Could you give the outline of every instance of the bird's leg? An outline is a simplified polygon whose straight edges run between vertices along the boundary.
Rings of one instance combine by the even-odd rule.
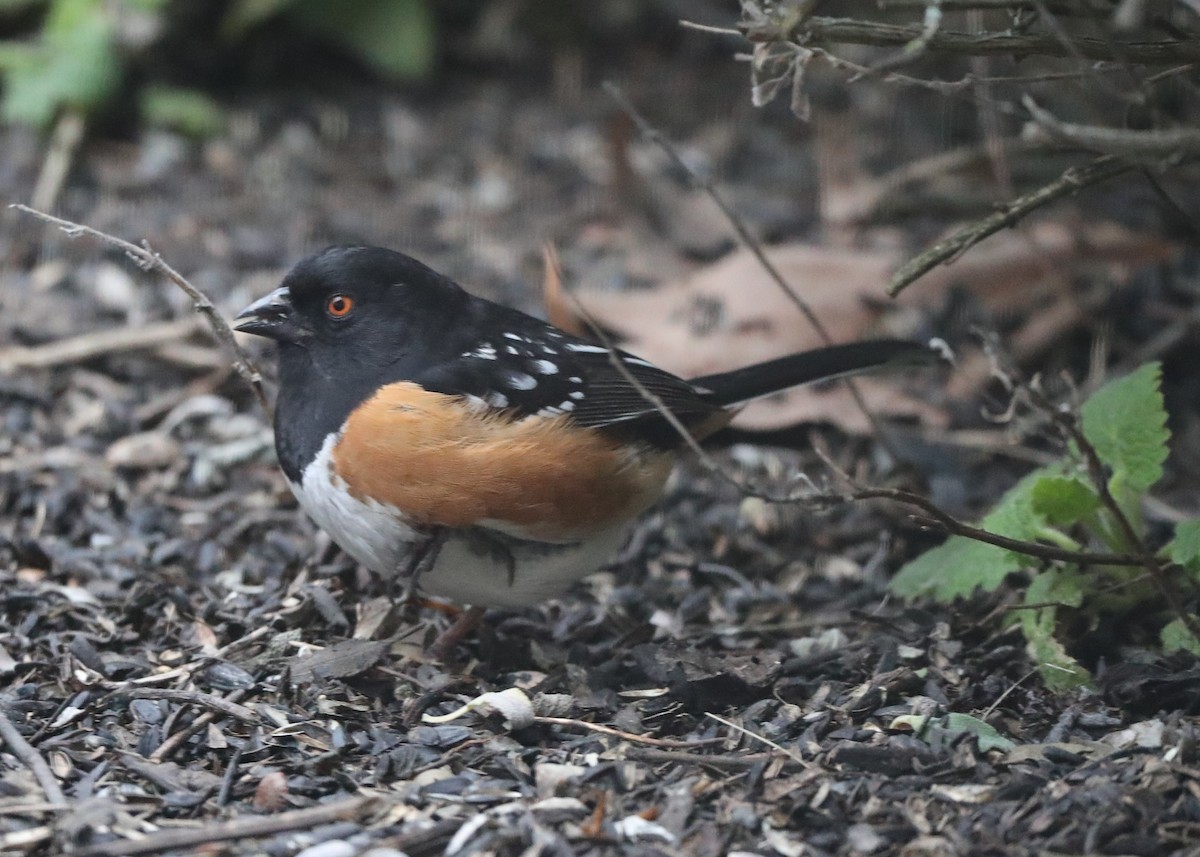
[[[428,530],[401,564],[397,579],[403,581],[401,603],[410,603],[415,600],[421,576],[431,570],[437,560],[448,534],[446,528],[438,526]]]
[[[427,650],[429,655],[437,660],[442,661],[448,657],[456,646],[475,628],[479,625],[487,609],[481,606],[472,606],[461,613],[447,629],[441,633],[437,637]]]

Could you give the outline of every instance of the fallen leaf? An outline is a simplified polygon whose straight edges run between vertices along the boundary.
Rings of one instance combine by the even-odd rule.
[[[1137,267],[1169,257],[1175,248],[1168,242],[1106,223],[1072,228],[1058,223],[1043,223],[992,238],[950,264],[931,271],[894,301],[884,302],[884,287],[901,256],[890,250],[857,250],[797,244],[768,248],[766,256],[824,324],[833,342],[849,342],[877,335],[905,335],[914,326],[911,321],[878,330],[887,305],[918,312],[938,304],[951,288],[967,289],[996,314],[1031,305],[1049,284],[1052,294],[1065,294],[1064,279],[1076,277],[1085,266],[1099,264],[1126,276]],[[624,348],[683,377],[699,377],[822,346],[822,339],[750,251],[741,250],[676,282],[647,291],[621,292],[582,289],[577,293],[583,310],[603,326],[619,334]],[[795,389],[751,403],[734,422],[740,428],[770,430],[811,421],[829,422],[851,431],[867,431],[868,423],[843,384]],[[856,382],[872,411],[881,416],[918,418],[927,424],[941,425],[947,419],[939,407],[902,392],[893,382],[864,377]],[[1082,317],[1076,312],[1055,315],[1056,325],[1030,336],[1034,347],[1053,341]],[[987,373],[977,365],[970,369],[971,383],[955,388],[962,396],[972,392]]]

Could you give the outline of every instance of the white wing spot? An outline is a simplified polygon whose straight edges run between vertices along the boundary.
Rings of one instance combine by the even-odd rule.
[[[519,354],[518,350],[515,346],[506,346],[505,351],[509,354],[514,356]]]
[[[504,394],[494,391],[487,394],[486,399],[486,403],[491,406],[497,408],[506,408],[509,404],[509,400]]]
[[[568,379],[569,382],[577,384],[581,384],[583,379],[579,376],[570,376]]]
[[[505,379],[508,385],[517,390],[526,391],[536,388],[537,384],[537,380],[532,376],[522,372],[511,371],[505,374]]]
[[[503,337],[516,341],[525,341],[525,338],[521,335],[509,332],[505,332]]]
[[[571,401],[564,401],[557,406],[559,410],[565,412],[569,412],[575,410],[575,403]]]
[[[569,393],[569,396],[571,399],[578,400],[585,398],[585,392],[576,390]]]
[[[605,354],[609,353],[607,348],[588,344],[570,343],[566,346],[567,350],[583,353],[594,353]]]
[[[629,356],[626,356],[622,359],[628,364],[651,368],[655,368],[653,364],[643,359]]]
[[[559,368],[554,362],[547,360],[533,360],[530,365],[538,374],[548,375],[558,374]]]

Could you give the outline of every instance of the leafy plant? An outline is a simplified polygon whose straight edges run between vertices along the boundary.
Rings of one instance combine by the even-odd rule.
[[[344,0],[334,3],[323,0],[240,0],[230,8],[222,28],[227,37],[236,39],[275,16],[281,16],[325,40],[341,45],[384,77],[393,80],[417,79],[425,76],[433,65],[436,29],[432,13],[425,0]]]
[[[0,42],[0,71],[4,76],[4,93],[0,111],[5,119],[42,127],[48,125],[62,107],[87,113],[109,100],[120,84],[124,68],[116,48],[112,20],[102,5],[92,0],[52,0],[38,37],[30,42]]]
[[[48,127],[63,110],[89,115],[109,104],[120,90],[129,66],[135,64],[154,38],[130,39],[128,32],[158,33],[172,8],[165,0],[0,0],[0,13],[45,9],[39,28],[28,39],[0,41],[0,77],[3,81],[0,118],[41,128]],[[407,80],[427,75],[434,58],[436,28],[428,0],[342,0],[336,3],[319,0],[237,0],[225,14],[223,33],[233,43],[255,28],[279,17],[325,41],[339,45],[389,80]],[[143,119],[150,124],[171,127],[196,137],[218,132],[224,120],[218,104],[198,90],[166,85],[166,81],[151,76],[137,95]],[[138,17],[138,26],[128,25]]]
[[[1157,552],[1146,547],[1141,505],[1146,493],[1162,476],[1170,433],[1160,388],[1161,366],[1152,362],[1096,391],[1075,415],[1044,402],[1070,440],[1064,459],[1034,471],[1009,490],[980,524],[983,530],[1026,544],[1026,549],[1005,548],[956,535],[907,564],[891,581],[893,591],[905,597],[928,596],[946,603],[980,589],[992,592],[1014,573],[1024,571],[1030,578],[1015,618],[1047,686],[1063,691],[1091,682],[1089,672],[1068,653],[1068,625],[1094,627],[1103,616],[1124,615],[1162,599],[1179,613],[1179,584],[1200,579],[1200,519],[1178,524],[1171,542]],[[1161,643],[1166,650],[1186,649],[1200,653],[1197,616],[1180,614],[1161,630]]]

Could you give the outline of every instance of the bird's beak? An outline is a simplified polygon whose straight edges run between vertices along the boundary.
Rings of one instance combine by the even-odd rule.
[[[286,286],[282,286],[246,307],[236,316],[234,329],[280,341],[292,341],[297,333],[290,293]]]

